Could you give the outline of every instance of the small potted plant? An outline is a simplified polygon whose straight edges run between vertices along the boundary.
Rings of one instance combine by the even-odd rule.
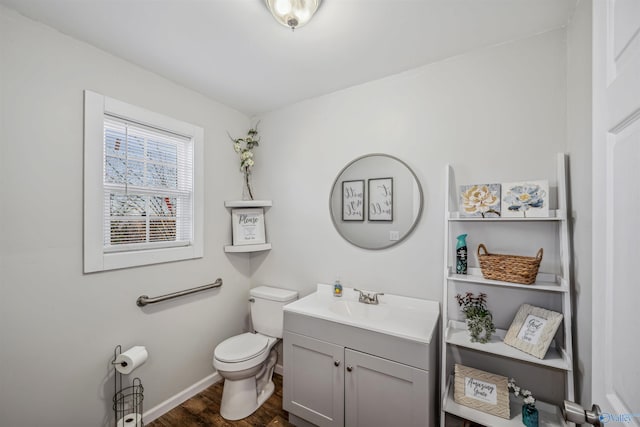
[[[520,396],[523,398],[522,415],[522,421],[525,426],[530,427],[538,427],[539,423],[539,414],[537,409],[535,406],[536,399],[534,398],[529,390],[523,389],[516,385],[515,379],[511,378],[508,381],[508,389],[516,396]]]
[[[481,293],[477,296],[468,291],[465,295],[457,294],[455,297],[462,310],[465,315],[466,321],[471,337],[471,342],[487,343],[490,339],[492,335],[496,330],[492,320],[492,314],[487,308],[487,294]]]

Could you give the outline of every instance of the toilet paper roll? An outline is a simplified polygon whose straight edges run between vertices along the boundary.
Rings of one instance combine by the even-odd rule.
[[[147,349],[143,346],[135,346],[117,356],[114,363],[117,371],[123,374],[129,374],[135,369],[143,364],[147,360],[148,356]]]
[[[117,423],[117,427],[143,427],[142,420],[142,415],[138,413],[132,413],[126,415],[120,419]]]

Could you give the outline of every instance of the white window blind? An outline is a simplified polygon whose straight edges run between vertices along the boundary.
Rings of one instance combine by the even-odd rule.
[[[193,239],[194,185],[193,162],[193,139],[105,114],[104,119],[103,169],[104,187],[104,251],[107,253],[190,245]]]

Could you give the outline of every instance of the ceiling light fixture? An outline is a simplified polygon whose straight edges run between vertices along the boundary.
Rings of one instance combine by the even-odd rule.
[[[280,23],[294,30],[305,25],[311,18],[319,7],[321,0],[265,0],[268,8],[276,20]]]

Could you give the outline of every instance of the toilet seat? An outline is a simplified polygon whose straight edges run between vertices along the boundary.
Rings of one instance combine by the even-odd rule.
[[[219,372],[237,373],[258,367],[267,359],[272,348],[277,342],[277,338],[270,337],[257,333],[245,333],[240,335],[229,338],[218,345],[214,351],[213,362],[214,368]],[[231,362],[225,360],[236,360]],[[227,359],[222,361],[220,358]]]
[[[232,363],[237,363],[249,360],[258,357],[267,351],[269,344],[269,338],[260,334],[248,333],[244,333],[227,339],[218,345],[215,349],[214,354],[214,358],[221,362]]]

